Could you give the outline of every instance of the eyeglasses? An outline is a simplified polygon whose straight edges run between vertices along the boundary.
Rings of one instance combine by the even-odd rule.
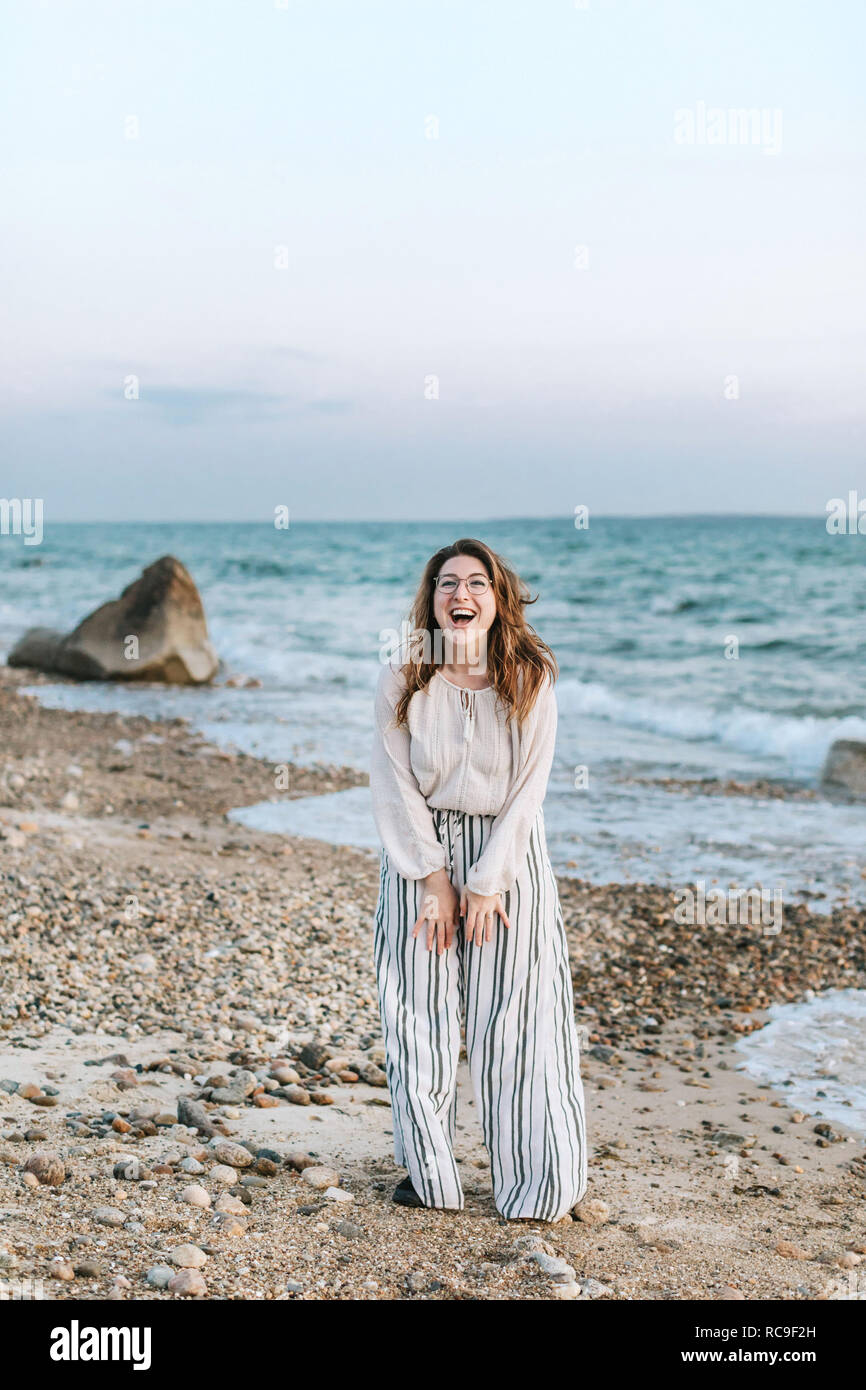
[[[440,574],[436,580],[436,587],[441,593],[450,594],[456,592],[460,582],[464,581],[452,574]],[[468,589],[471,594],[480,596],[487,592],[490,586],[490,580],[484,575],[472,575],[466,581]]]

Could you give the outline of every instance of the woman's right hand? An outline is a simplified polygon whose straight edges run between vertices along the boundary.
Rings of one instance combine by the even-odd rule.
[[[412,930],[413,939],[417,937],[422,928],[427,928],[427,949],[432,951],[434,938],[437,942],[437,952],[440,956],[451,945],[457,930],[459,911],[459,897],[444,867],[423,879],[424,900],[422,910]]]

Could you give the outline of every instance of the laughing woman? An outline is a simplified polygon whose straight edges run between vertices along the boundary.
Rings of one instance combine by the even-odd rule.
[[[373,809],[382,848],[374,937],[377,982],[393,1116],[395,1159],[408,1173],[393,1195],[403,1205],[463,1209],[464,1197],[453,1151],[461,1012],[464,1016],[468,1065],[491,1167],[495,1206],[506,1217],[557,1221],[585,1196],[587,1173],[584,1103],[567,947],[556,881],[548,857],[542,807],[553,758],[557,716],[553,683],[559,670],[552,652],[524,620],[529,591],[509,565],[481,542],[464,538],[434,554],[427,565],[411,613],[412,634],[399,666],[384,664],[376,694],[376,730],[370,772]]]

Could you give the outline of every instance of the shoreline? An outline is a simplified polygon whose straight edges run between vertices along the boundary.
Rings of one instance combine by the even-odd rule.
[[[805,1298],[843,1296],[866,1249],[862,1141],[833,1123],[833,1140],[815,1134],[816,1117],[795,1118],[783,1095],[750,1078],[732,1044],[764,1021],[768,1006],[832,988],[866,985],[862,911],[840,906],[827,915],[792,905],[780,937],[761,937],[751,928],[678,927],[669,888],[633,884],[592,885],[557,876],[571,958],[587,1108],[590,1180],[584,1221],[504,1223],[492,1204],[486,1158],[462,1061],[457,1150],[466,1179],[466,1208],[461,1214],[395,1208],[389,1109],[375,1059],[381,1044],[370,938],[378,883],[378,854],[247,829],[226,820],[226,811],[273,796],[274,768],[262,760],[211,746],[184,721],[45,709],[16,688],[39,683],[32,671],[0,670],[0,852],[5,883],[3,1054],[0,1081],[57,1090],[38,1105],[6,1087],[0,1094],[0,1243],[21,1276],[44,1278],[47,1298],[174,1298],[144,1281],[166,1246],[190,1240],[209,1247],[201,1272],[211,1298]],[[319,1096],[310,1103],[213,1102],[234,1142],[268,1143],[283,1157],[300,1150],[335,1168],[351,1201],[319,1195],[290,1164],[238,1190],[237,1232],[213,1211],[220,1189],[203,1156],[201,1179],[185,1178],[179,1159],[207,1149],[206,1139],[176,1125],[176,1098],[206,1091],[194,1078],[296,1065],[305,1045],[325,1039],[335,1057],[368,1059],[373,1084],[320,1070],[298,1078]],[[320,794],[367,781],[349,768],[291,768],[291,796]],[[25,1185],[20,1164],[45,1147],[61,1153],[71,1172],[60,1188]],[[514,1244],[532,1233],[577,1272],[557,1285]],[[111,1176],[114,1162],[133,1155],[157,1170],[153,1188]],[[126,1116],[147,1103],[174,1114],[175,1123],[138,1135]],[[115,1228],[92,1219],[103,1204],[140,1213]],[[179,1197],[195,1181],[209,1191],[213,1205],[198,1210]],[[146,1067],[159,1059],[195,1065],[185,1075]],[[90,1121],[111,1112],[122,1127],[98,1134]],[[117,1052],[125,1061],[84,1067]]]

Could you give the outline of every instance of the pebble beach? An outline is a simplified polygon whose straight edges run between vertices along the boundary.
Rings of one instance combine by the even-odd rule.
[[[43,680],[31,671],[0,671],[0,957],[0,1279],[13,1297],[28,1287],[51,1299],[478,1300],[806,1300],[866,1297],[866,1164],[863,1135],[787,1103],[785,1094],[745,1075],[735,1043],[764,1024],[769,1007],[830,989],[866,986],[866,912],[851,905],[813,914],[806,903],[791,906],[777,937],[746,926],[684,926],[674,920],[674,898],[665,887],[559,880],[581,1037],[590,1149],[588,1195],[557,1224],[503,1220],[492,1202],[487,1158],[462,1062],[457,1150],[467,1202],[461,1213],[401,1208],[390,1201],[397,1181],[371,948],[379,856],[369,851],[238,828],[226,813],[274,796],[274,765],[209,743],[184,720],[48,709],[20,691]],[[292,766],[290,797],[324,794],[364,783],[354,768]]]

